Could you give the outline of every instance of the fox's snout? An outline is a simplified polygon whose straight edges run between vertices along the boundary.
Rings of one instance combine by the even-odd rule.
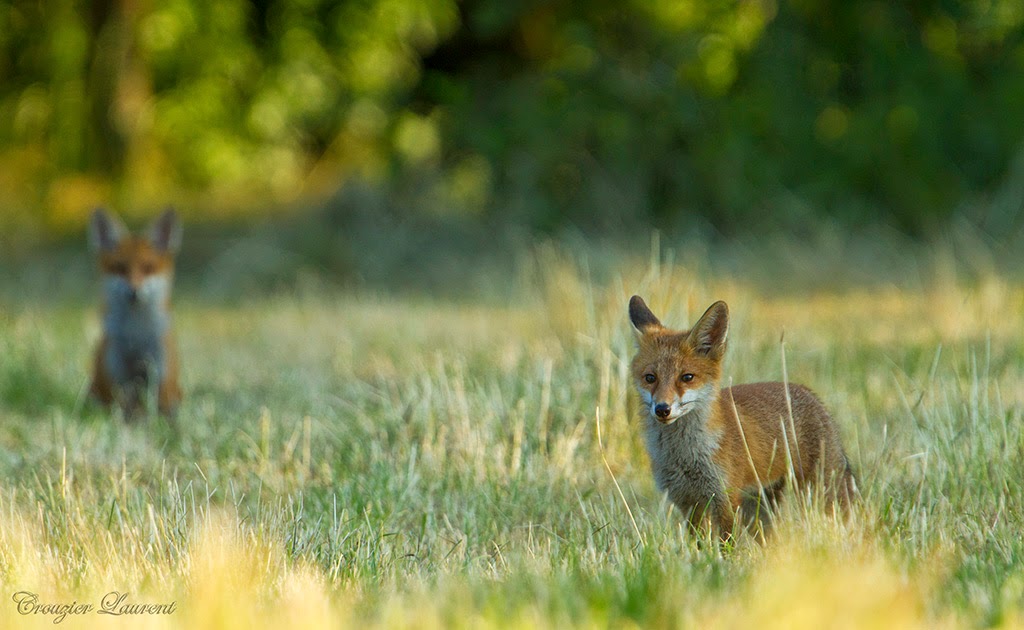
[[[129,279],[115,276],[110,280],[111,287],[110,296],[114,301],[118,301],[126,303],[135,303],[139,301],[141,290],[141,283],[136,283]]]
[[[122,279],[124,283],[123,290],[123,299],[130,304],[137,304],[143,296],[144,292],[144,288],[147,278],[140,273],[131,273]]]
[[[684,389],[672,387],[661,387],[651,391],[643,388],[642,385],[637,385],[643,408],[651,417],[664,424],[670,424],[689,413],[695,409],[704,407],[713,399],[717,381],[712,381],[701,386]]]
[[[159,292],[154,285],[160,282],[157,276],[147,276],[139,273],[128,276],[125,280],[126,286],[124,290],[124,296],[127,302],[133,304],[143,301],[147,301],[156,297]]]
[[[134,306],[139,303],[141,294],[141,283],[137,284],[132,282],[129,278],[113,276],[108,278],[107,287],[107,295],[108,303],[112,305],[121,304],[130,306]]]
[[[169,280],[162,276],[149,276],[138,278],[119,276],[111,274],[107,276],[106,289],[107,303],[113,306],[122,305],[129,307],[157,307],[167,300],[169,291]]]
[[[666,424],[670,424],[686,414],[692,407],[692,403],[679,397],[675,397],[666,401],[660,401],[653,398],[648,405],[648,409],[651,416],[661,423]]]

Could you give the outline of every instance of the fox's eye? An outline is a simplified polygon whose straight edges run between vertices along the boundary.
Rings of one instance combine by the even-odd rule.
[[[111,267],[112,273],[116,275],[127,275],[127,265],[123,263],[114,263]]]
[[[141,272],[145,275],[149,275],[155,272],[155,265],[150,262],[145,262],[141,264]]]
[[[693,380],[694,376],[692,373],[684,373],[680,378],[681,381],[685,382],[689,382]]]
[[[644,379],[648,384],[652,384],[656,381],[656,377],[654,374],[648,373],[649,374],[645,374]]]

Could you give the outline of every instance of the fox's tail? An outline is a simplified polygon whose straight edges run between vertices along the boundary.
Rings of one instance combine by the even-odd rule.
[[[857,477],[848,458],[844,452],[843,457],[844,464],[843,470],[838,481],[836,489],[837,498],[844,513],[848,511],[849,507],[852,502],[856,501],[860,494]]]

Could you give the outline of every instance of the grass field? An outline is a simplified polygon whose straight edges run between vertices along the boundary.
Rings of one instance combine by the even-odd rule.
[[[513,627],[696,626],[801,628],[1013,626],[1024,625],[1024,331],[1024,286],[993,270],[964,280],[949,256],[919,261],[907,282],[779,291],[792,283],[746,283],[741,263],[730,273],[658,254],[618,259],[598,274],[580,248],[551,246],[534,249],[486,298],[442,299],[368,289],[339,291],[308,277],[287,292],[221,301],[199,291],[179,290],[175,306],[187,393],[178,434],[160,422],[126,427],[83,401],[89,348],[99,331],[95,305],[80,297],[43,297],[37,274],[8,278],[0,308],[0,627],[53,627],[57,614],[19,614],[14,593],[33,592],[43,604],[89,603],[93,612],[68,615],[59,625],[73,627]],[[819,392],[839,423],[864,496],[848,522],[836,522],[791,494],[766,545],[745,536],[726,548],[693,538],[654,488],[638,430],[637,400],[626,372],[634,344],[625,309],[630,294],[641,293],[667,324],[690,324],[714,298],[728,300],[733,316],[725,377],[735,382],[782,379],[782,371]],[[174,613],[110,618],[95,611],[112,590],[129,594],[124,603],[175,603]]]

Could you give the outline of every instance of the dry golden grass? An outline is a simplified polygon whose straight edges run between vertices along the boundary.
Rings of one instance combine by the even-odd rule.
[[[1024,608],[1024,542],[1021,538],[1024,466],[1024,288],[995,273],[966,282],[940,268],[919,285],[786,294],[703,271],[699,264],[623,259],[613,277],[597,278],[581,253],[543,246],[523,269],[508,300],[467,305],[378,295],[301,292],[232,306],[210,305],[180,295],[177,312],[189,391],[178,436],[160,424],[123,427],[82,402],[90,309],[74,304],[58,309],[6,306],[0,314],[0,545],[0,627],[52,626],[53,615],[21,615],[12,597],[30,590],[44,603],[99,602],[110,591],[130,592],[130,602],[176,603],[174,614],[115,618],[96,614],[68,616],[69,627],[279,628],[286,627],[532,627],[683,626],[813,628],[1017,626]],[[788,497],[766,545],[745,537],[729,548],[693,539],[653,487],[636,427],[636,402],[626,368],[634,346],[624,307],[632,293],[641,293],[667,323],[687,325],[714,299],[727,299],[734,319],[725,374],[735,382],[781,378],[783,353],[790,378],[815,388],[834,412],[859,475],[864,498],[849,521],[837,522],[800,497]],[[595,435],[599,415],[607,468]]]

